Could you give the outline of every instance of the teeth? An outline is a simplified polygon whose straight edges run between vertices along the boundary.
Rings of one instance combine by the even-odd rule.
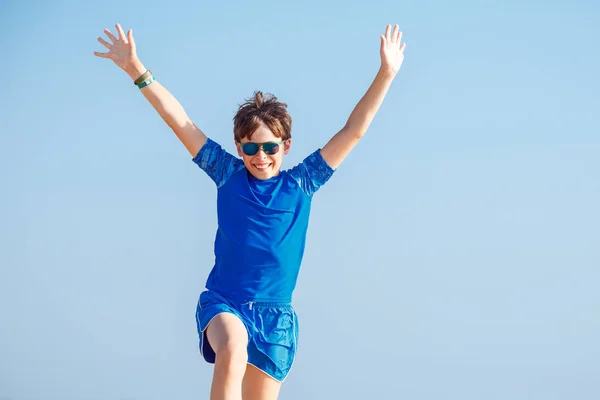
[[[255,163],[255,167],[258,169],[265,169],[269,167],[270,165],[271,164],[256,165]]]

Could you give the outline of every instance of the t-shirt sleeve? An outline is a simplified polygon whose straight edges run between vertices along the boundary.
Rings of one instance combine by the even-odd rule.
[[[304,161],[290,170],[290,174],[296,181],[302,189],[307,195],[312,196],[320,187],[326,183],[335,171],[329,166],[323,158],[319,149],[314,152],[304,159]]]
[[[208,175],[215,183],[220,188],[233,174],[243,168],[243,162],[226,151],[218,144],[209,138],[208,137],[206,142],[195,157],[193,158],[193,162],[197,164],[201,169],[205,171]]]

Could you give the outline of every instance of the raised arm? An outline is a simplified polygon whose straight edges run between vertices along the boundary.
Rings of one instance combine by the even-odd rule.
[[[391,25],[387,25],[385,36],[381,34],[381,46],[380,50],[381,60],[381,66],[373,82],[365,94],[355,107],[345,125],[321,150],[321,155],[331,168],[337,168],[366,132],[383,101],[386,94],[404,59],[404,50],[406,45],[401,43],[402,34],[397,24],[391,31]]]
[[[207,139],[205,135],[190,119],[177,99],[166,90],[157,80],[139,90],[151,104],[161,117],[174,132],[192,156],[196,155]],[[130,76],[133,81],[139,78],[147,71],[137,56],[135,43],[131,28],[125,37],[122,27],[118,23],[116,27],[118,38],[113,35],[107,28],[104,32],[109,39],[110,43],[99,37],[98,41],[110,51],[104,53],[94,52],[96,56],[110,59]]]

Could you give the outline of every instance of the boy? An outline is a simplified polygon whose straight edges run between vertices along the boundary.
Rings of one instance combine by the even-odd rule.
[[[291,119],[286,109],[287,105],[278,101],[276,97],[256,92],[253,98],[241,105],[234,119],[234,139],[239,159],[231,155],[210,139],[191,121],[178,101],[159,83],[138,59],[132,30],[126,34],[117,23],[118,38],[105,29],[110,42],[97,38],[109,51],[105,53],[93,52],[96,56],[110,59],[130,76],[145,97],[186,147],[196,164],[207,173],[218,187],[218,226],[215,243],[215,263],[199,300],[196,317],[200,339],[200,350],[206,361],[215,364],[210,399],[252,399],[269,400],[278,398],[280,386],[292,366],[297,346],[298,328],[297,319],[291,301],[303,254],[312,196],[329,178],[367,130],[403,62],[405,45],[401,43],[402,32],[388,24],[380,46],[381,66],[372,84],[353,111],[344,127],[321,149],[314,152],[296,167],[285,171],[280,170],[284,154],[288,154],[291,144]]]

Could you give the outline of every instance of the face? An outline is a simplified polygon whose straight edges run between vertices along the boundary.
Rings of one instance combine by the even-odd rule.
[[[250,139],[247,137],[243,138],[240,143],[236,143],[238,154],[242,158],[245,165],[252,175],[258,179],[265,180],[278,175],[282,164],[284,154],[288,154],[291,144],[291,139],[289,139],[279,145],[279,151],[275,154],[266,154],[261,147],[256,154],[251,156],[247,155],[242,151],[241,144],[250,142],[256,143],[275,142],[282,142],[281,138],[276,137],[266,125],[262,124],[253,134]]]

